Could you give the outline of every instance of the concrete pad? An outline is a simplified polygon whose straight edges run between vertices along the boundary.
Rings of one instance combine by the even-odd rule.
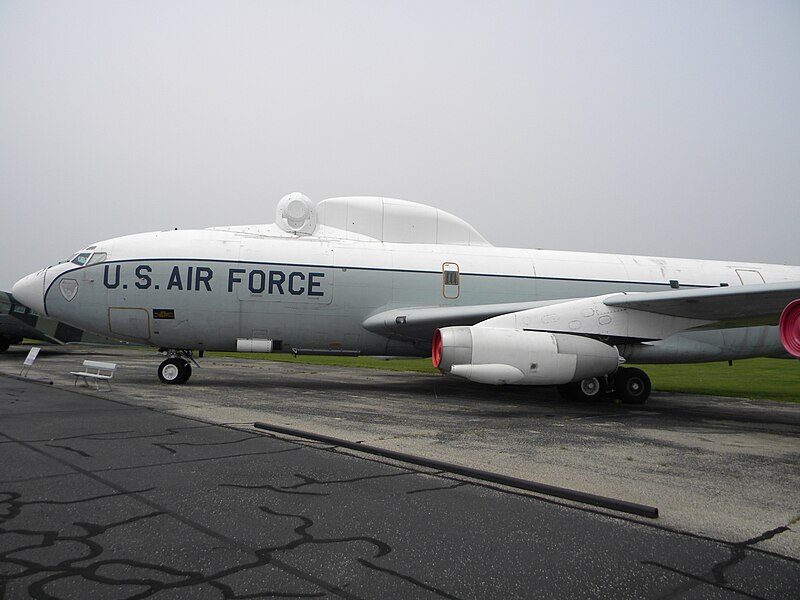
[[[106,595],[111,585],[116,592],[218,597],[223,589],[240,596],[258,592],[366,597],[606,596],[635,597],[740,593],[764,597],[790,597],[800,578],[797,540],[792,521],[799,511],[796,435],[800,432],[800,406],[659,394],[645,407],[564,404],[551,392],[464,385],[441,377],[206,358],[186,386],[165,386],[156,381],[156,354],[113,349],[72,350],[43,353],[31,376],[55,381],[53,387],[0,377],[0,512],[5,520],[0,535],[7,594]],[[262,435],[250,427],[256,421],[269,421],[536,480],[658,506],[663,517],[653,522],[510,492],[302,442]],[[88,356],[121,364],[110,393],[73,387],[66,373]],[[15,373],[26,351],[0,357],[0,372]]]

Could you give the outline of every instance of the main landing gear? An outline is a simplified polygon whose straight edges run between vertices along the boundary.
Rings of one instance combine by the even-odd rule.
[[[566,399],[576,401],[598,401],[606,395],[617,398],[624,404],[643,404],[649,396],[651,391],[651,381],[645,372],[637,368],[621,367],[614,374],[604,377],[594,377],[557,386],[559,394]]]
[[[191,376],[192,372],[192,368],[189,361],[194,362],[191,351],[184,350],[164,349],[158,351],[167,353],[167,358],[158,366],[158,376],[161,382],[167,384],[184,384]]]

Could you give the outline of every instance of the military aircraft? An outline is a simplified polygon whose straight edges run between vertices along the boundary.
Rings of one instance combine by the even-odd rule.
[[[0,353],[7,351],[11,345],[21,343],[24,338],[44,341],[59,345],[77,343],[104,345],[119,344],[119,341],[96,335],[90,334],[61,322],[37,314],[29,308],[18,303],[6,292],[0,291]]]
[[[13,285],[13,296],[36,311],[98,334],[159,347],[167,356],[157,369],[163,383],[184,383],[189,379],[195,350],[290,351],[299,354],[430,356],[440,371],[485,384],[556,385],[566,398],[595,399],[612,392],[624,402],[643,403],[651,391],[646,373],[622,364],[721,361],[760,356],[800,357],[800,266],[791,266],[494,247],[465,221],[442,210],[417,203],[380,197],[329,198],[315,205],[301,193],[291,193],[278,203],[275,224],[150,232],[93,243],[64,262],[29,275]]]

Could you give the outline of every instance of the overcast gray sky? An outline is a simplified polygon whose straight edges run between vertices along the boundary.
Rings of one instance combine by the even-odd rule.
[[[286,193],[300,190],[315,201],[339,195],[385,195],[430,204],[461,216],[497,245],[791,263],[800,264],[800,1],[782,1],[416,1],[94,1],[49,2],[0,0],[0,288],[7,290],[20,276],[57,261],[96,240],[149,230],[273,222],[276,202]]]

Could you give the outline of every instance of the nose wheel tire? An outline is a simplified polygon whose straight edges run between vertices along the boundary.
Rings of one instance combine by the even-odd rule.
[[[167,384],[183,384],[190,378],[192,370],[190,364],[186,361],[180,358],[168,358],[161,363],[158,368],[158,376],[161,382]]]
[[[614,383],[615,395],[625,404],[643,404],[648,398],[651,392],[651,382],[647,374],[642,370],[635,368],[620,368],[614,376]]]

